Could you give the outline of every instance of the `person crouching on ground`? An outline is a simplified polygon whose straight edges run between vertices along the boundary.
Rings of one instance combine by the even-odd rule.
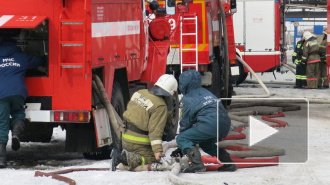
[[[217,147],[216,143],[227,136],[231,125],[231,121],[227,112],[221,102],[218,104],[218,116],[217,113],[217,104],[218,98],[213,94],[201,86],[201,75],[195,70],[189,70],[181,74],[179,78],[179,89],[183,95],[180,103],[182,107],[182,116],[180,122],[179,134],[176,139],[179,148],[172,152],[171,156],[174,157],[182,156],[182,154],[187,154],[191,162],[190,166],[182,171],[186,173],[192,173],[201,171],[205,171],[205,168],[201,158],[201,154],[198,147],[196,147],[197,143],[203,151],[212,156],[218,156],[220,161],[228,163],[233,162],[230,157],[229,153],[223,148]],[[218,171],[234,171],[237,169],[235,164],[226,164],[218,168]],[[216,153],[218,149],[220,153]],[[218,117],[218,123],[217,120],[217,115]]]
[[[150,90],[145,89],[135,92],[132,96],[123,115],[127,130],[122,135],[122,143],[124,150],[120,155],[111,157],[113,158],[112,169],[115,169],[116,166],[121,163],[132,171],[139,166],[158,162],[163,153],[162,138],[168,118],[168,109],[164,99],[167,97],[172,97],[177,90],[178,84],[174,76],[168,74],[164,74],[159,78],[154,87]]]

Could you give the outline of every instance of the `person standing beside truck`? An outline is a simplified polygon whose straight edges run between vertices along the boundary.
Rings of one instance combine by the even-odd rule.
[[[17,41],[11,38],[19,33],[20,30],[12,29],[0,29],[0,168],[6,168],[6,147],[8,140],[8,134],[11,127],[12,129],[12,150],[17,151],[20,147],[20,133],[23,131],[25,123],[25,113],[24,102],[28,95],[27,88],[24,79],[26,71],[42,65],[46,62],[42,57],[29,55],[26,53],[21,52],[17,45]]]
[[[182,116],[180,122],[179,134],[176,139],[178,146],[176,150],[172,152],[171,157],[177,157],[186,154],[191,161],[190,167],[183,169],[183,173],[192,173],[201,171],[205,171],[205,168],[201,158],[201,154],[198,147],[195,145],[199,144],[199,146],[203,151],[212,156],[218,156],[219,160],[222,162],[232,163],[233,164],[225,164],[217,169],[220,171],[235,171],[237,168],[231,159],[229,153],[223,148],[217,146],[216,143],[220,141],[221,139],[226,138],[229,132],[231,121],[227,112],[221,102],[218,103],[218,98],[206,89],[202,88],[201,75],[195,70],[189,70],[181,74],[179,78],[179,89],[183,95],[181,100],[182,112]]]
[[[323,32],[323,39],[320,44],[319,47],[319,52],[321,60],[320,65],[320,73],[318,81],[318,88],[321,89],[327,89],[329,88],[329,84],[327,80],[327,64],[326,60],[327,44],[327,32],[325,29]]]
[[[124,150],[121,154],[117,155],[115,150],[113,150],[111,155],[112,161],[112,169],[115,170],[117,165],[121,163],[126,166],[132,171],[137,167],[141,165],[149,164],[159,162],[162,154],[163,154],[162,139],[165,127],[168,121],[168,117],[169,113],[168,108],[165,102],[165,97],[172,98],[177,89],[178,85],[174,75],[164,74],[158,80],[153,88],[149,90],[145,89],[135,92],[132,96],[123,115],[125,124],[127,129],[122,135],[122,145]]]
[[[292,56],[292,60],[296,65],[296,84],[294,88],[303,88],[307,87],[307,85],[306,78],[307,80],[306,73],[306,64],[301,62],[303,61],[301,60],[303,53],[303,47],[305,40],[306,39],[302,36],[301,40],[297,42],[297,44]]]
[[[317,39],[311,32],[307,31],[303,34],[305,41],[303,48],[303,51],[302,62],[307,64],[306,70],[307,82],[307,87],[310,89],[317,89],[318,87],[319,67],[320,63],[319,46],[317,42]]]

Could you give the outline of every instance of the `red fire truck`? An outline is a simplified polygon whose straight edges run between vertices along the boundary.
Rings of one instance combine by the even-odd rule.
[[[286,63],[285,47],[285,27],[284,25],[285,21],[283,0],[274,0],[276,1],[262,0],[255,1],[247,0],[239,0],[237,3],[237,12],[234,16],[235,36],[236,47],[239,49],[239,53],[242,59],[256,72],[271,72],[280,67],[282,63]],[[247,69],[243,70],[243,66],[240,64],[241,72],[242,72],[236,83],[238,84],[245,80],[247,73]]]
[[[184,71],[190,69],[196,69],[201,72],[203,85],[218,97],[226,98],[231,97],[232,91],[232,87],[230,81],[230,76],[237,72],[238,66],[231,68],[230,65],[236,65],[236,58],[235,43],[233,27],[233,14],[237,5],[235,0],[228,0],[224,1],[216,0],[184,0],[178,4],[176,15],[168,15],[164,17],[171,25],[169,33],[169,38],[171,42],[171,47],[167,62],[167,72],[178,76]]]
[[[72,152],[82,152],[87,157],[96,158],[109,157],[109,145],[113,142],[109,118],[104,107],[100,104],[92,84],[96,76],[101,79],[106,93],[119,116],[123,113],[132,93],[139,89],[150,87],[160,76],[166,72],[166,61],[170,42],[166,38],[150,39],[149,31],[154,34],[158,32],[157,24],[149,28],[148,13],[157,12],[154,21],[158,21],[158,17],[167,12],[175,12],[175,4],[168,3],[167,8],[151,12],[146,11],[144,0],[65,0],[51,1],[33,0],[29,1],[12,0],[0,2],[0,29],[20,29],[19,33],[15,38],[23,51],[35,55],[44,56],[47,60],[47,64],[43,67],[47,71],[37,70],[28,71],[25,79],[28,89],[29,96],[26,101],[26,111],[27,125],[22,137],[22,141],[33,141],[46,142],[50,141],[54,127],[59,125],[66,130],[66,143],[65,150]],[[177,100],[174,100],[173,123],[164,135],[164,140],[172,140],[177,127],[178,109]]]

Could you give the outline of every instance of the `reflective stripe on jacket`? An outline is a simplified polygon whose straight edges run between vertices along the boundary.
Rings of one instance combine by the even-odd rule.
[[[304,42],[305,41],[301,40],[299,42],[298,40],[296,47],[292,56],[292,60],[297,66],[300,62],[301,64],[301,60],[303,53],[303,46]]]
[[[147,145],[151,145],[154,153],[163,151],[162,144],[162,138],[167,119],[168,112],[167,107],[163,98],[154,95],[148,92],[145,88],[144,90],[140,90],[134,93],[129,102],[127,106],[127,111],[124,112],[123,116],[125,120],[133,124],[141,130],[148,132],[148,135],[141,134],[128,130],[122,135],[123,137],[122,139],[128,142]]]

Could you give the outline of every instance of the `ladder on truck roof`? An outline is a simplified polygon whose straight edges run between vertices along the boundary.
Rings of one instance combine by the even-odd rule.
[[[59,60],[60,72],[60,76],[62,76],[62,70],[66,68],[82,68],[84,76],[86,73],[86,22],[86,15],[85,13],[84,19],[62,19],[63,11],[61,16],[60,17],[60,21],[59,40],[59,57],[58,55]],[[82,47],[82,60],[79,62],[63,62],[63,57],[62,48],[71,48],[73,47]],[[82,28],[81,27],[83,34],[83,40],[75,41],[71,40],[62,40],[62,38],[64,27],[68,27],[66,26],[81,26]]]
[[[198,69],[198,35],[197,31],[198,31],[197,15],[195,14],[185,14],[182,16],[180,16],[180,65],[181,73],[183,72],[183,68],[186,67],[194,67],[197,71]],[[196,60],[193,61],[183,61],[184,55],[189,55],[192,53],[188,51],[194,51],[195,57],[191,57]],[[194,26],[193,31],[187,31],[187,30],[189,26],[193,28]],[[188,42],[194,42],[192,43],[186,43],[188,39]],[[189,47],[184,47],[184,46],[188,46]]]

